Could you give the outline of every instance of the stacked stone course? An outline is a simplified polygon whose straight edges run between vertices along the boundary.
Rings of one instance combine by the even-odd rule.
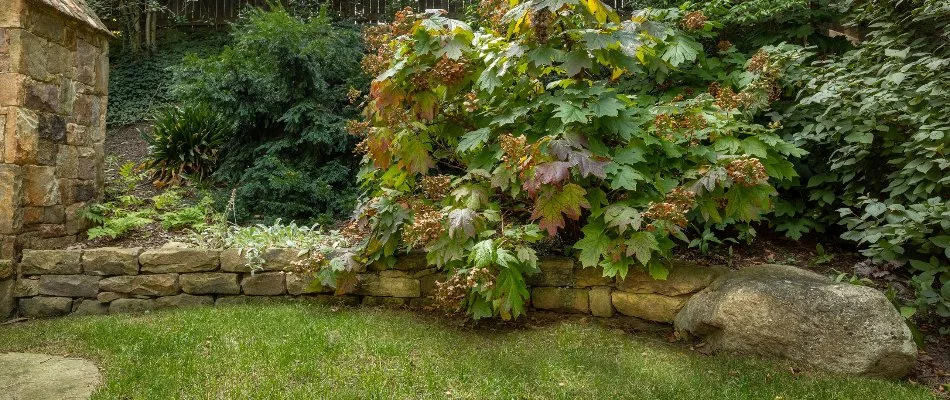
[[[0,260],[13,260],[21,248],[61,248],[73,242],[86,227],[77,211],[98,197],[102,184],[102,167],[108,82],[108,40],[111,35],[81,0],[4,0],[0,12]]]
[[[391,269],[374,264],[358,275],[359,284],[353,294],[334,297],[332,288],[315,284],[312,274],[301,272],[296,264],[298,251],[294,249],[271,249],[264,253],[265,262],[261,269],[252,272],[237,249],[219,250],[176,248],[149,249],[101,248],[82,250],[25,250],[19,268],[22,276],[10,290],[17,299],[21,317],[42,318],[73,314],[97,314],[152,311],[160,309],[208,305],[223,305],[276,300],[280,299],[345,305],[431,307],[437,281],[445,276],[426,264],[424,255],[412,254],[401,257]],[[530,277],[532,305],[535,309],[609,317],[619,314],[661,322],[670,322],[689,297],[705,287],[723,272],[724,268],[676,265],[666,281],[655,281],[643,272],[632,272],[624,279],[605,278],[600,269],[583,269],[571,258],[545,258],[539,262],[541,273]]]

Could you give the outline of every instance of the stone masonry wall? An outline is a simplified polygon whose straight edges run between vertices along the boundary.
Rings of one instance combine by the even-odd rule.
[[[14,260],[22,248],[64,248],[86,227],[76,212],[88,202],[97,198],[102,186],[102,167],[108,82],[108,33],[81,0],[4,0],[0,12],[0,260]],[[0,281],[0,293],[5,285]]]
[[[232,304],[280,299],[351,305],[424,307],[430,305],[436,282],[443,276],[426,264],[424,256],[416,254],[404,256],[390,269],[371,268],[360,275],[358,288],[353,295],[334,296],[331,288],[311,285],[312,279],[296,268],[297,249],[273,249],[266,252],[263,271],[251,273],[237,249],[217,250],[182,248],[141,249],[101,248],[82,250],[25,250],[19,266],[20,278],[12,289],[22,317],[40,318],[76,314],[98,314],[147,311],[188,306]],[[602,277],[600,269],[583,269],[571,258],[547,258],[540,261],[541,273],[530,277],[532,305],[535,309],[609,317],[616,313],[661,322],[670,322],[689,297],[703,288],[725,270],[721,268],[676,265],[666,281],[655,281],[644,273],[632,273],[623,280]]]

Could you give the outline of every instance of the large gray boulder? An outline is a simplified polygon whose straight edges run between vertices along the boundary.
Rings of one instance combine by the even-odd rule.
[[[691,298],[675,318],[675,328],[682,336],[702,338],[712,351],[776,357],[788,360],[797,366],[843,374],[885,378],[899,378],[907,374],[914,366],[917,350],[910,331],[902,318],[885,296],[875,289],[843,283],[835,283],[820,275],[794,267],[777,265],[762,265],[723,275]]]

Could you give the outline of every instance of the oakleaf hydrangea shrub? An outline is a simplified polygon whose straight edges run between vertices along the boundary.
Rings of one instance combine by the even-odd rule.
[[[222,197],[229,197],[235,187],[235,208],[238,219],[268,221],[276,219],[329,222],[347,215],[352,211],[357,195],[355,184],[358,159],[352,152],[357,140],[345,132],[345,121],[357,115],[357,106],[350,103],[355,89],[367,86],[360,65],[363,48],[358,30],[350,26],[335,25],[322,13],[309,18],[292,15],[282,8],[275,7],[269,11],[250,9],[232,28],[230,44],[217,54],[209,57],[188,57],[175,72],[174,94],[184,104],[203,103],[232,120],[236,129],[220,150],[217,169],[213,176],[218,186],[223,186]]]
[[[391,24],[367,30],[369,53],[362,66],[374,76],[362,118],[348,125],[364,155],[359,177],[367,195],[344,234],[361,239],[357,249],[331,261],[321,274],[325,281],[343,289],[353,287],[357,272],[368,263],[390,263],[400,251],[425,250],[429,263],[449,273],[437,296],[449,310],[465,310],[476,318],[498,316],[506,319],[521,316],[529,297],[524,278],[537,272],[537,244],[558,238],[576,253],[584,267],[601,267],[606,276],[625,276],[633,269],[643,269],[659,280],[667,277],[671,249],[690,243],[688,224],[727,226],[754,222],[771,209],[775,194],[774,184],[797,176],[789,159],[805,153],[756,120],[783,91],[779,77],[795,59],[778,48],[762,48],[749,58],[717,38],[717,24],[702,13],[673,10],[639,12],[624,20],[599,0],[519,1],[486,0],[481,6],[481,28],[434,13],[423,15],[404,9]]]

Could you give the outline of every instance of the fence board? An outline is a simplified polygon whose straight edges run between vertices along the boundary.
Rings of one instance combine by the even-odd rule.
[[[222,25],[236,20],[245,7],[268,7],[268,0],[157,0],[165,9],[159,21],[160,26],[183,25]],[[463,16],[468,6],[476,6],[480,0],[314,0],[313,4],[329,3],[328,8],[342,17],[364,22],[388,21],[396,10],[409,6],[418,11],[429,9],[443,9],[448,11],[450,15],[457,17]],[[602,0],[607,4],[618,10],[626,11],[633,6],[642,2],[632,0]],[[280,1],[270,0],[279,3]]]

